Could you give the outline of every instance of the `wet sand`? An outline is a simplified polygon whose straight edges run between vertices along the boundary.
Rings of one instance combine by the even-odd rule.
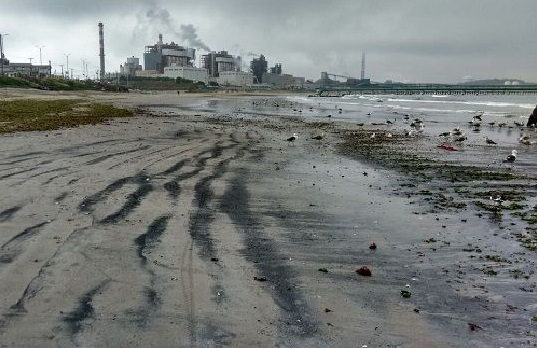
[[[207,98],[234,98],[230,96],[179,96],[171,94],[142,94],[60,93],[9,90],[2,97],[74,97],[108,101],[128,107],[143,106],[144,111],[139,117],[111,121],[105,124],[46,132],[15,133],[1,136],[0,171],[0,347],[223,347],[466,347],[535,346],[536,323],[530,320],[537,312],[534,290],[535,253],[524,249],[510,231],[469,209],[429,211],[429,203],[407,193],[402,185],[413,175],[386,168],[373,161],[358,161],[339,147],[351,125],[307,122],[296,117],[257,115],[250,117],[237,116],[235,108],[216,113],[203,111]],[[251,101],[276,102],[280,113],[286,102],[275,97],[253,96]],[[372,270],[372,277],[362,277],[354,271],[365,265]],[[493,277],[482,272],[488,265],[500,273]],[[294,131],[300,134],[295,142],[285,141]],[[515,269],[528,277],[512,277]],[[410,298],[401,297],[401,290],[410,291]],[[323,133],[321,141],[311,138]]]

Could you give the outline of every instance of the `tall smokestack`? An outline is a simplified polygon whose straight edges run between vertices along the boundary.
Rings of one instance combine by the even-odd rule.
[[[362,52],[362,73],[360,75],[360,79],[362,79],[362,81],[365,77],[365,52]]]
[[[364,80],[365,76],[365,52],[362,53],[362,57],[361,74],[361,80]]]
[[[104,32],[103,25],[101,22],[98,24],[99,28],[99,33],[100,61],[100,80],[104,82],[105,76],[105,63],[104,42]]]

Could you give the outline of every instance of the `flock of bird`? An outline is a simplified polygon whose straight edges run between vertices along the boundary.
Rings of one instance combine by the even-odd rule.
[[[449,142],[461,143],[467,141],[468,137],[461,127],[456,127],[450,131],[440,133],[439,136],[447,140],[438,147],[453,151],[456,149]],[[413,137],[422,134],[426,128],[423,120],[419,118],[413,118],[408,114],[404,114],[401,121],[409,126],[404,132],[405,137]],[[472,131],[476,133],[480,131],[483,124],[483,112],[477,112],[468,123]],[[517,127],[524,127],[525,123],[514,120],[512,125],[505,122],[491,122],[485,123],[490,127],[497,127],[501,128],[505,127],[511,129]],[[525,145],[530,145],[537,144],[537,140],[533,140],[525,132],[521,132],[519,139],[519,143]],[[377,131],[370,134],[369,138],[374,139],[380,136],[387,138],[392,138],[392,132],[386,131],[381,134]],[[517,150],[512,150],[511,154],[504,159],[501,163],[514,163],[517,157]],[[372,125],[392,125],[397,122],[397,118],[393,121],[387,119],[385,123],[372,123]],[[485,136],[485,144],[490,145],[497,145],[497,141]],[[287,138],[287,142],[294,142],[298,137],[298,133],[294,133],[291,137]],[[324,135],[316,135],[311,139],[321,140]],[[342,109],[336,106],[336,111],[342,114]],[[358,123],[357,126],[362,126],[366,123]],[[331,113],[325,117],[332,118]],[[366,114],[371,117],[371,112]]]
[[[461,129],[460,127],[456,127],[451,131],[447,132],[443,132],[439,135],[440,137],[449,138],[456,142],[462,142],[468,139],[465,133]],[[479,132],[481,128],[483,120],[483,113],[473,116],[471,121],[468,122],[473,132]],[[519,138],[519,143],[525,145],[530,145],[537,144],[537,141],[531,139],[529,135],[522,131]],[[504,127],[512,128],[517,127],[524,127],[524,123],[515,120],[513,123],[514,125],[510,125],[506,122],[501,122],[497,124],[497,126],[501,128]],[[501,163],[514,163],[517,157],[517,150],[512,150],[512,153],[505,158]],[[485,144],[490,145],[497,145],[496,141],[486,136],[485,139]],[[495,127],[496,122],[490,122],[487,124],[491,127]]]

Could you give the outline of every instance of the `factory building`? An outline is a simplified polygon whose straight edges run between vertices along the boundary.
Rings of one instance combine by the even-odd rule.
[[[203,82],[204,84],[208,84],[208,73],[206,69],[187,66],[174,66],[170,67],[164,67],[164,73],[162,76],[170,78],[175,78],[173,79],[179,78],[187,80],[190,80],[194,82]]]
[[[292,89],[297,88],[304,88],[305,78],[303,77],[296,77],[292,75],[288,74],[284,74],[264,73],[262,77],[263,84],[269,85],[278,88]]]
[[[262,74],[262,80],[263,84],[269,85],[273,87],[287,89],[304,88],[305,78],[303,77],[296,77],[292,75],[288,74],[282,74],[282,64],[278,62],[275,66],[270,68],[270,73],[266,72]]]
[[[164,44],[162,38],[162,34],[159,34],[159,40],[156,45],[147,46],[144,55],[144,66],[145,70],[156,71],[160,73],[164,73],[164,68],[166,67],[177,66],[192,67],[195,60],[195,49],[183,47],[173,42]]]
[[[241,67],[242,61],[240,56],[235,57],[231,55],[226,51],[214,52],[214,51],[210,53],[202,56],[201,63],[202,68],[207,69],[209,76],[215,77],[219,76],[221,72],[227,72],[240,71]]]
[[[218,84],[224,86],[237,86],[241,87],[252,86],[254,78],[253,74],[248,72],[234,71],[222,71],[216,79]]]
[[[267,73],[267,68],[268,64],[266,60],[265,59],[264,55],[260,54],[259,58],[255,58],[251,61],[250,68],[255,78],[257,83],[263,83],[262,77],[264,73]]]
[[[16,77],[17,76],[51,76],[51,65],[33,65],[30,63],[18,63],[10,62],[5,57],[1,63],[0,74],[4,75]]]
[[[134,57],[128,57],[126,63],[125,61],[124,65],[120,65],[120,73],[123,75],[131,75],[131,76],[136,74],[136,71],[138,71],[142,70],[142,66],[139,63],[139,58],[132,56]]]

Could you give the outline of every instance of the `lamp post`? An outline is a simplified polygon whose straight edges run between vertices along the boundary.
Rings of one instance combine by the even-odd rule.
[[[64,54],[66,57],[66,66],[67,76],[69,79],[69,57],[70,53],[68,54]]]
[[[42,63],[42,48],[47,47],[43,45],[40,46],[38,45],[35,46],[39,49],[40,65],[44,65]]]
[[[3,50],[3,37],[10,34],[6,33],[3,33],[5,34],[0,34],[0,55],[1,75],[4,75],[4,60],[5,58]]]

